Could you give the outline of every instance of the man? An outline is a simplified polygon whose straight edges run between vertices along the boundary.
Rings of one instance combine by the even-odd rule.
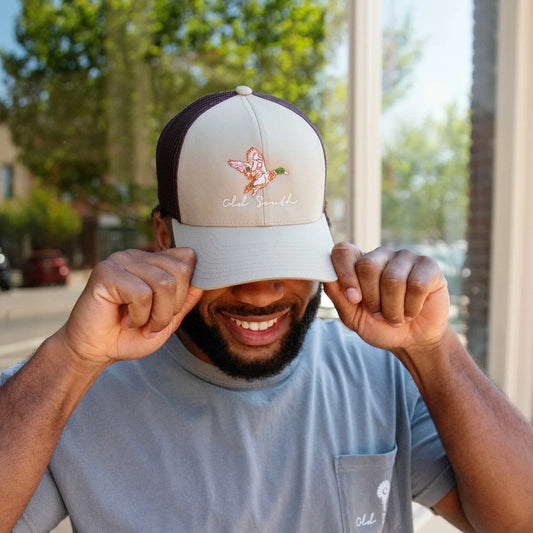
[[[159,253],[119,252],[97,266],[64,327],[46,341],[22,368],[9,371],[0,390],[0,512],[4,531],[47,531],[68,514],[78,531],[296,532],[411,531],[411,499],[434,509],[463,531],[530,532],[533,526],[533,431],[478,369],[447,324],[448,302],[446,282],[433,260],[382,248],[366,254],[346,243],[333,246],[324,214],[325,159],[320,136],[305,115],[288,103],[241,86],[234,91],[206,96],[191,104],[168,123],[158,142],[157,165],[160,205],[154,216]],[[321,282],[343,321],[315,321]]]

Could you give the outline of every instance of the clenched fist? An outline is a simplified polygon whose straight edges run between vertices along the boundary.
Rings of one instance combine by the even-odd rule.
[[[105,364],[118,360],[136,359],[147,355],[159,348],[178,327],[184,317],[199,300],[203,292],[190,285],[196,259],[192,249],[173,248],[162,252],[152,253],[136,250],[129,250],[115,253],[95,267],[86,287],[76,304],[63,330],[63,338],[72,352],[82,359]]]
[[[447,326],[449,299],[446,281],[437,264],[430,258],[416,255],[408,250],[395,251],[382,247],[364,255],[356,246],[346,243],[339,243],[332,250],[332,259],[339,280],[324,285],[326,293],[333,302],[344,324],[356,332],[369,344],[392,351],[423,345],[432,346],[442,338]]]

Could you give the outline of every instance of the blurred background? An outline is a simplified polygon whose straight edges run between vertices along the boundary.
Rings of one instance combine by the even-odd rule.
[[[97,262],[117,250],[129,247],[153,248],[150,212],[156,201],[154,143],[165,123],[186,104],[200,95],[244,84],[295,102],[315,121],[322,133],[328,158],[328,208],[335,240],[351,240],[367,250],[382,243],[435,257],[448,279],[452,301],[450,321],[477,360],[530,420],[533,412],[533,282],[529,273],[533,259],[533,187],[528,170],[533,167],[533,4],[525,0],[91,0],[2,0],[0,7],[0,269],[0,288],[14,292],[27,285],[70,284],[73,273],[85,273]],[[13,303],[1,294],[0,318]]]

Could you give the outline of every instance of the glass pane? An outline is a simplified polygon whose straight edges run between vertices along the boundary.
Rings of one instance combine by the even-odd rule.
[[[466,301],[463,295],[463,279],[468,273],[464,267],[467,246],[466,235],[468,208],[468,169],[470,145],[470,123],[469,116],[472,69],[472,2],[463,0],[422,2],[406,0],[383,0],[383,107],[381,124],[382,144],[382,241],[395,248],[404,247],[436,259],[448,279],[452,302],[451,321],[460,333],[465,334],[464,313]]]
[[[325,81],[322,99],[322,117],[320,128],[324,142],[327,159],[327,210],[335,242],[347,240],[349,233],[347,216],[347,150],[348,142],[347,135],[348,61],[349,52],[348,19],[347,15],[348,7],[346,0],[340,0],[335,2],[330,0],[327,5],[325,20],[325,35],[326,49],[328,54],[324,72]]]
[[[497,14],[497,1],[437,0],[422,3],[411,0],[383,0],[383,46],[384,50],[382,134],[383,206],[382,227],[383,241],[394,246],[404,246],[435,258],[448,278],[452,302],[451,321],[478,359],[486,365],[490,252],[490,233],[494,131]]]

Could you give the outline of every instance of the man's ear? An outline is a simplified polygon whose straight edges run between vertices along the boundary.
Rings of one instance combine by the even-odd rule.
[[[171,217],[161,217],[160,211],[154,214],[154,223],[155,233],[157,245],[159,250],[165,250],[172,247],[173,243],[172,232],[172,228]]]

